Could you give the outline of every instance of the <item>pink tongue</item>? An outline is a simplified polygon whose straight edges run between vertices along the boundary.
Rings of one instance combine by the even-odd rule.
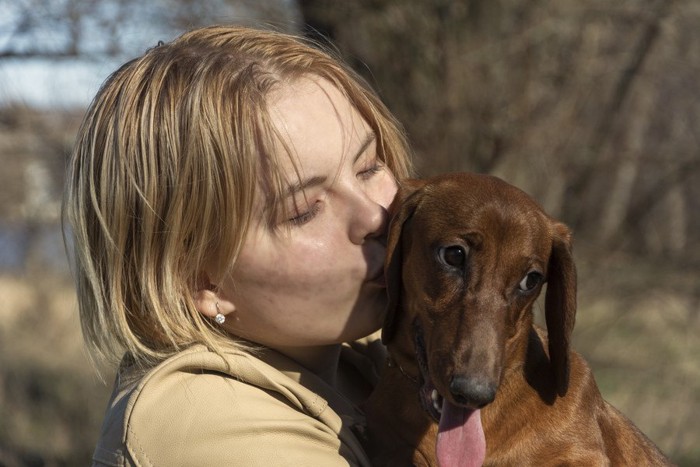
[[[471,410],[456,406],[450,403],[445,399],[442,406],[442,411],[437,440],[437,455],[440,467],[464,467],[481,466],[485,458],[486,445],[479,410]]]

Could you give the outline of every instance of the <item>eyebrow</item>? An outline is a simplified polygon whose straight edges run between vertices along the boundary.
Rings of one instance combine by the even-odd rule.
[[[286,197],[292,196],[311,187],[317,186],[323,183],[327,180],[327,176],[314,176],[303,180],[301,180],[289,186],[286,193]],[[376,134],[370,130],[365,136],[353,158],[353,165],[360,159],[367,149],[376,139]]]

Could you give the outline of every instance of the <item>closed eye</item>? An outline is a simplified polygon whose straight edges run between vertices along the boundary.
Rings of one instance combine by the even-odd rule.
[[[301,213],[297,211],[296,215],[288,220],[288,222],[295,226],[300,226],[305,224],[309,222],[320,212],[321,208],[321,203],[322,202],[318,201],[313,204],[305,211]]]
[[[372,166],[357,173],[357,177],[363,180],[367,180],[371,178],[375,175],[383,170],[385,166],[381,163],[377,161],[378,162],[374,162]]]

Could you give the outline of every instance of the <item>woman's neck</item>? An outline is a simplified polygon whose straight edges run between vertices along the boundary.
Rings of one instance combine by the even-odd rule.
[[[332,387],[336,387],[338,367],[341,350],[341,344],[334,344],[332,345],[310,347],[293,347],[277,348],[276,350],[300,364],[318,376]]]

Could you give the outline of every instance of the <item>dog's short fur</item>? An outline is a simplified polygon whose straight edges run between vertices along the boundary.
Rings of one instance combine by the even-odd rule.
[[[501,465],[505,466],[546,465],[669,465],[663,455],[633,424],[601,397],[588,364],[569,347],[576,311],[576,275],[571,253],[571,234],[565,225],[549,217],[527,194],[495,177],[463,173],[405,182],[393,204],[386,264],[389,307],[382,337],[391,355],[380,382],[365,408],[376,465],[438,465],[437,454],[439,403],[458,408],[457,412],[480,418],[485,440],[485,452],[442,454],[454,465]],[[532,306],[546,281],[545,312],[547,333],[533,324]]]

